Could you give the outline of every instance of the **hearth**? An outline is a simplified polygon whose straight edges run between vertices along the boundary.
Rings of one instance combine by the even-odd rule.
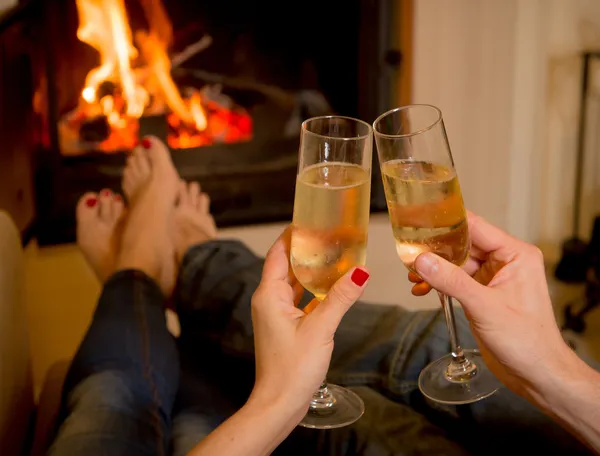
[[[152,133],[168,143],[175,164],[184,179],[198,180],[211,197],[211,208],[220,227],[290,219],[292,214],[300,123],[314,115],[341,114],[369,120],[398,102],[392,99],[401,78],[390,77],[400,64],[392,35],[397,32],[399,2],[368,0],[303,1],[296,4],[240,1],[199,2],[152,0],[33,0],[20,5],[20,20],[28,24],[26,38],[43,43],[30,48],[32,108],[36,122],[34,159],[36,235],[41,246],[74,240],[74,209],[77,199],[86,191],[108,188],[119,192],[122,170],[128,153],[139,138]],[[386,209],[377,163],[373,167],[372,210]]]

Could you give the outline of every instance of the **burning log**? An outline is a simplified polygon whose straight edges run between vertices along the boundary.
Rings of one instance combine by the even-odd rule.
[[[174,56],[171,61],[171,68],[173,69],[177,68],[194,56],[209,47],[212,43],[212,39],[209,35],[205,35],[198,41],[188,46],[181,52]]]
[[[111,131],[110,125],[105,115],[90,119],[85,119],[79,128],[79,139],[84,142],[88,142],[99,143],[109,138]]]
[[[114,97],[117,92],[119,91],[116,84],[114,82],[110,81],[105,81],[100,84],[100,85],[97,90],[97,98],[100,100],[106,96],[110,96]]]
[[[292,93],[273,85],[270,85],[238,77],[231,77],[209,72],[204,70],[189,70],[180,68],[174,71],[177,75],[186,76],[190,76],[206,83],[216,84],[240,90],[244,90],[255,91],[264,95],[269,99],[273,101],[283,108],[288,109],[293,109],[296,103],[296,96]]]

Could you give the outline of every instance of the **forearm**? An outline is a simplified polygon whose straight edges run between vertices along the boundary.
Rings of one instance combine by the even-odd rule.
[[[531,397],[532,401],[565,428],[600,455],[600,373],[590,367],[569,350],[563,365],[552,374],[548,373],[543,380],[539,380],[533,387]]]
[[[230,456],[263,456],[271,454],[274,450],[290,433],[297,425],[304,413],[282,403],[270,405],[260,402],[253,402],[251,398],[246,405],[221,425],[191,451],[187,456],[211,456],[215,455]]]

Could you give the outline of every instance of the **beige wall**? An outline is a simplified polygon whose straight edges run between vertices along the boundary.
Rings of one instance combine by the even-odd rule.
[[[4,11],[4,10],[16,5],[18,2],[18,0],[0,0],[0,12]]]
[[[593,0],[579,0],[566,2],[558,0],[551,0],[547,17],[547,38],[546,42],[548,89],[546,103],[546,128],[544,132],[545,160],[544,167],[546,171],[543,186],[541,239],[545,244],[553,244],[555,239],[570,235],[572,227],[571,219],[576,143],[579,114],[579,101],[581,70],[581,60],[579,55],[582,50],[600,50],[600,2]],[[600,84],[600,73],[596,64],[591,73],[595,93],[589,103],[589,117],[584,174],[584,192],[582,204],[581,235],[585,237],[589,236],[594,213],[600,212],[600,152],[597,132],[600,125],[598,113],[598,88]]]
[[[532,123],[539,110],[532,103],[526,104],[522,98],[522,92],[531,90],[528,99],[542,99],[543,89],[531,71],[533,63],[528,60],[541,61],[532,48],[530,35],[538,32],[522,27],[522,17],[531,22],[531,5],[537,5],[537,0],[499,0],[417,0],[415,6],[414,101],[439,105],[444,113],[450,141],[468,207],[519,236],[534,239],[532,230],[517,215],[531,213],[531,202],[518,196],[525,180],[531,179],[534,173],[532,162],[537,151],[530,135],[521,135],[522,128],[536,128]],[[529,149],[527,154],[522,154],[522,149]]]
[[[439,105],[445,114],[448,132],[468,206],[516,235],[544,246],[549,259],[555,259],[560,243],[569,232],[575,155],[580,67],[579,52],[584,49],[600,49],[600,3],[596,0],[416,0],[415,8],[414,101]],[[600,162],[597,153],[591,152],[586,163],[586,203],[583,210],[591,214],[599,210],[598,197]],[[589,231],[590,219],[583,220],[585,233]]]

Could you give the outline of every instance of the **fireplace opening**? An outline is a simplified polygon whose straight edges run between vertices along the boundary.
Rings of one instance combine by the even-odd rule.
[[[192,30],[193,42],[177,36],[165,5],[159,0],[140,0],[141,13],[136,16],[144,19],[144,27],[132,28],[129,18],[136,10],[132,1],[130,8],[121,0],[75,0],[78,23],[76,35],[79,40],[95,50],[99,59],[98,65],[87,71],[75,107],[59,117],[58,130],[60,150],[63,155],[80,155],[92,151],[113,153],[133,148],[138,140],[140,125],[149,117],[160,118],[166,127],[166,141],[172,149],[186,149],[215,144],[247,141],[252,138],[252,119],[248,112],[223,91],[223,83],[210,82],[197,76],[192,85],[177,84],[176,69],[185,74],[186,69],[183,65],[212,44],[212,37],[205,29]],[[180,49],[170,57],[170,48]],[[185,23],[181,30],[190,30]]]
[[[399,1],[352,0],[310,1],[285,3],[229,1],[195,2],[168,0],[33,0],[22,4],[23,20],[30,24],[28,38],[45,44],[31,47],[32,91],[31,109],[36,120],[35,183],[36,235],[41,246],[74,240],[74,207],[82,193],[107,188],[120,192],[120,181],[127,154],[143,135],[156,135],[168,144],[176,167],[184,179],[199,181],[211,198],[211,209],[220,227],[292,219],[300,123],[308,117],[339,114],[371,121],[381,112],[396,104],[401,60],[396,39],[400,20]],[[376,159],[373,168],[372,211],[386,210]]]

